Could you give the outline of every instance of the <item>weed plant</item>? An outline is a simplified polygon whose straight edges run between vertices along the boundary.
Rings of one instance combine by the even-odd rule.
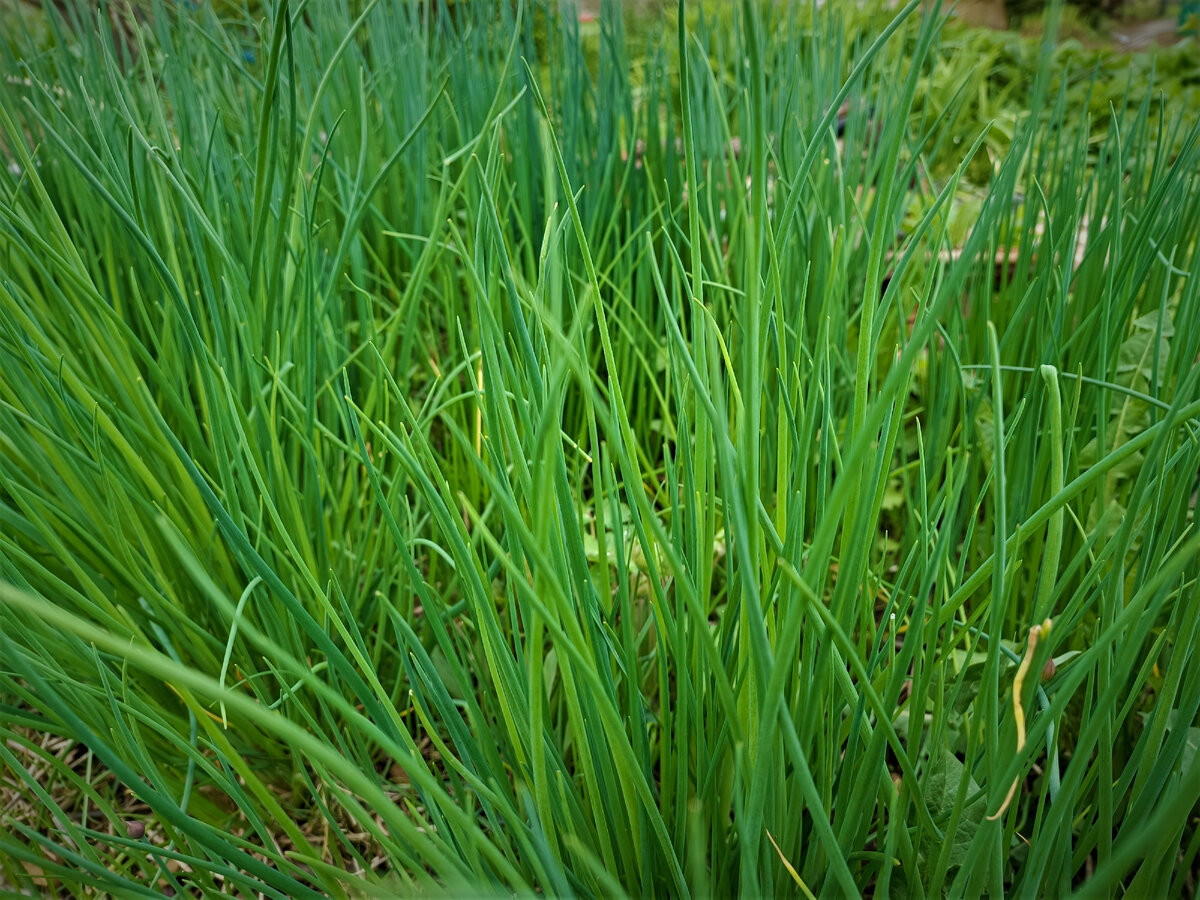
[[[1152,100],[1117,107],[1099,140],[1042,59],[1023,114],[968,196],[961,180],[990,137],[954,130],[963,93],[924,103],[925,84],[945,61],[938,17],[910,2],[886,28],[863,25],[833,4],[676,11],[635,46],[614,2],[591,24],[539,3],[279,2],[254,15],[218,4],[159,4],[118,38],[80,5],[49,13],[50,49],[6,52],[0,116],[0,778],[0,870],[10,887],[49,895],[337,897],[417,893],[684,896],[1160,895],[1195,890],[1200,789],[1200,539],[1194,522],[1200,455],[1200,134],[1196,118]],[[958,165],[939,175],[926,161],[953,145]]]

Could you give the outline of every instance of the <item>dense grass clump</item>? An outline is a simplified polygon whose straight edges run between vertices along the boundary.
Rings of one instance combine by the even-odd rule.
[[[925,96],[945,57],[938,18],[910,3],[893,22],[795,4],[673,11],[646,36],[627,40],[618,3],[589,23],[541,3],[281,2],[250,15],[212,4],[158,4],[117,28],[79,7],[5,53],[0,118],[0,873],[10,886],[47,894],[337,896],[420,892],[639,896],[1164,894],[1195,890],[1200,789],[1200,541],[1195,520],[1200,451],[1200,125],[1147,93],[1095,131],[1041,56],[1025,113],[1002,138],[961,130],[965,92]]]

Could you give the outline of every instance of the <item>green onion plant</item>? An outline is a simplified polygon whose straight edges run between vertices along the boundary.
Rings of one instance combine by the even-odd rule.
[[[46,32],[11,35],[0,53],[0,880],[13,890],[68,896],[394,897],[412,894],[600,896],[1159,896],[1195,890],[1200,857],[1200,541],[1195,522],[1200,449],[1200,133],[1196,116],[1156,100],[1152,83],[1100,123],[1080,114],[1042,48],[1020,116],[964,134],[966,90],[927,93],[948,59],[940,12],[916,0],[882,15],[831,3],[688,4],[629,21],[616,1],[582,18],[575,4],[393,0],[269,0],[253,5],[160,2],[46,5]]]

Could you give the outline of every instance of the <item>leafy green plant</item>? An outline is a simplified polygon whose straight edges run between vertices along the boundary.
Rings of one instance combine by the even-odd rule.
[[[78,7],[74,28],[48,10],[52,52],[5,55],[0,131],[0,721],[4,803],[0,872],[12,887],[49,893],[389,896],[418,892],[579,895],[1158,893],[1183,891],[1197,862],[1200,556],[1195,517],[1200,428],[1200,128],[1149,100],[1118,108],[1100,139],[1074,121],[1047,49],[1005,139],[965,125],[966,94],[927,100],[954,50],[915,0],[877,29],[855,13],[744,3],[721,17],[675,9],[642,48],[627,43],[620,5],[606,2],[593,33],[553,6],[332,1],[265,5],[261,19],[229,7],[154,6],[124,58]],[[977,159],[989,177],[966,186]]]

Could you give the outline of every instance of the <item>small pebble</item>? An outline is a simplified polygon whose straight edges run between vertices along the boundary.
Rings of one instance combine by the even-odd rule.
[[[145,823],[139,820],[130,820],[127,824],[127,832],[129,837],[137,840],[144,837],[146,830]]]

